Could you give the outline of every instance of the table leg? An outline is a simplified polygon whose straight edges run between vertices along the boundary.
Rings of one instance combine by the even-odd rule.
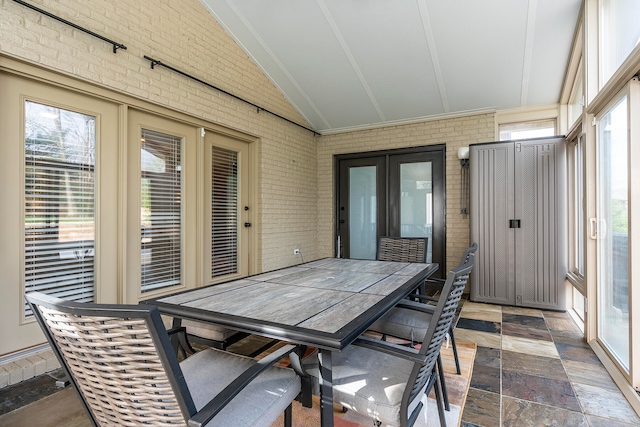
[[[178,355],[179,343],[179,337],[176,335],[172,335],[170,338],[174,352],[174,354]],[[172,329],[181,327],[182,322],[181,318],[174,317],[172,321]]]
[[[320,349],[318,356],[319,360],[320,375],[319,380],[320,390],[321,427],[333,427],[334,423],[333,406],[332,373],[332,353],[328,350]]]

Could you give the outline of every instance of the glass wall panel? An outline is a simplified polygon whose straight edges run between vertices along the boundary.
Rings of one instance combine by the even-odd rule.
[[[597,145],[598,260],[598,338],[628,372],[630,367],[629,318],[629,233],[628,190],[628,136],[627,97],[625,96],[612,107],[598,122]]]
[[[533,138],[553,136],[556,134],[555,127],[555,120],[543,120],[545,121],[525,122],[519,123],[503,124],[499,126],[499,136],[501,141],[515,140]]]
[[[24,150],[25,184],[24,229],[25,249],[24,258],[25,292],[38,291],[73,301],[90,302],[94,301],[95,175],[96,117],[33,102],[25,102],[25,135]],[[30,309],[26,306],[26,315],[31,315]]]
[[[215,278],[239,272],[238,242],[239,236],[238,218],[239,214],[238,197],[238,156],[236,152],[213,146],[211,160],[211,241],[211,277]]]
[[[141,192],[141,291],[145,292],[181,284],[181,225],[182,221],[181,202],[181,138],[142,128],[141,141]]]
[[[432,179],[432,168],[431,162],[417,162],[415,163],[404,163],[400,164],[401,197],[400,202],[401,237],[425,237],[429,238],[429,248],[431,247],[433,230],[433,202]],[[431,250],[428,250],[428,257],[427,262],[431,262]]]
[[[377,220],[376,189],[377,170],[377,166],[365,166],[363,167],[353,167],[349,168],[349,204],[350,208],[349,213],[350,229],[349,233],[350,243],[350,257],[356,259],[375,259],[377,244]]]
[[[640,1],[634,0],[601,0],[601,72],[600,87],[603,87],[640,41]]]
[[[571,267],[579,276],[584,276],[585,270],[584,260],[585,258],[585,223],[584,200],[584,136],[580,136],[577,143],[574,148],[573,163],[574,176],[573,179],[574,186],[573,191],[574,216],[573,220],[574,230],[574,259]]]

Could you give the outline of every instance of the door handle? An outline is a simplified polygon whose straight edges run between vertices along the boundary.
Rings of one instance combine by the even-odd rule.
[[[248,228],[249,227],[251,227],[251,223],[250,222],[246,222],[245,221],[244,226]]]
[[[591,218],[589,219],[590,227],[590,233],[589,237],[593,240],[597,240],[597,219],[595,218]]]

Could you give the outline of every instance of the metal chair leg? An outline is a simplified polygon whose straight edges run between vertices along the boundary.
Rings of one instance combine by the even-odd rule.
[[[450,412],[450,407],[444,374],[444,371],[441,357],[442,356],[438,355],[437,362],[437,368],[439,380],[442,392],[445,409]]]
[[[291,404],[285,409],[284,414],[284,427],[291,427],[292,425],[292,404]]]
[[[439,376],[434,373],[436,377],[434,386],[435,388],[436,402],[438,409],[439,416],[440,422],[441,427],[446,427],[446,421],[443,404],[443,398],[441,385]]]
[[[457,348],[455,339],[454,334],[454,329],[453,325],[451,325],[449,330],[449,334],[451,339],[452,348],[454,356],[454,359],[456,367],[456,373],[461,376],[461,371]]]

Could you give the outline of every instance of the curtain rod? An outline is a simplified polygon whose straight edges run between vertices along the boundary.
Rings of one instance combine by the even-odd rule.
[[[321,134],[312,129],[299,124],[289,119],[262,107],[252,102],[231,93],[198,78],[177,69],[151,57],[144,55],[144,58],[151,62],[151,68],[154,69],[156,65],[161,66],[200,83],[208,87],[212,88],[233,98],[248,104],[256,108],[257,112],[263,111],[313,133],[315,135],[321,135]]]
[[[66,20],[46,11],[32,5],[21,0],[13,0],[13,1],[33,10],[45,15],[53,19],[63,23],[83,32],[107,42],[113,46],[113,53],[117,53],[117,49],[122,49],[126,50],[128,48],[122,44],[109,39],[71,22]]]

